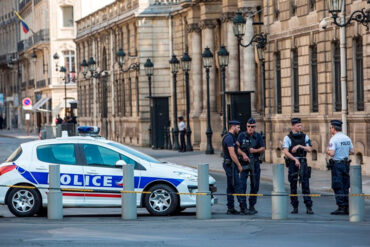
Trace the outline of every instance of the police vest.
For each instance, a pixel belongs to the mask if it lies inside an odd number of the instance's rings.
[[[225,135],[224,136],[222,140],[222,144],[224,156],[224,159],[230,159],[231,161],[231,157],[227,146],[225,142],[226,137],[228,137],[229,135],[233,138],[234,146],[234,150],[236,155],[237,153],[237,146],[235,145],[236,141],[236,139],[235,135],[234,135],[229,132]]]
[[[256,149],[257,147],[257,142],[256,137],[253,133],[253,135],[249,135],[247,132],[243,132],[243,133],[245,136],[245,138],[243,138],[242,143],[240,143],[241,150],[249,156],[253,155],[251,153],[250,155],[249,149],[252,148]],[[253,157],[258,158],[259,156],[259,152],[258,154],[254,154]]]
[[[292,153],[292,148],[298,145],[306,146],[306,140],[305,142],[306,136],[307,135],[302,132],[298,133],[294,133],[291,131],[288,136],[290,138],[291,142],[290,149],[289,147],[289,152],[295,157],[306,157],[307,152],[304,149],[300,148],[295,152],[297,153]]]

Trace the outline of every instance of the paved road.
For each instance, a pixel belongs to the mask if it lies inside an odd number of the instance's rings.
[[[196,220],[194,209],[188,209],[179,215],[168,217],[152,217],[143,209],[139,209],[138,221],[124,221],[120,219],[120,208],[106,209],[64,209],[65,218],[61,221],[50,221],[43,217],[17,218],[12,215],[4,205],[0,207],[0,235],[0,246],[82,246],[86,245],[93,246],[184,246],[216,246],[235,245],[258,246],[314,246],[370,246],[370,206],[366,204],[366,221],[362,223],[348,223],[348,216],[332,216],[328,213],[335,208],[334,198],[314,198],[314,208],[315,214],[311,216],[305,214],[304,205],[300,204],[300,215],[289,215],[289,219],[285,221],[271,221],[271,198],[267,197],[259,198],[257,206],[258,214],[254,216],[230,216],[225,214],[226,206],[226,196],[219,196],[219,203],[212,208],[213,212],[212,220]],[[225,176],[220,173],[212,173],[217,181],[218,192],[224,192],[226,185]],[[263,182],[261,186],[261,193],[271,192],[272,188],[271,183]],[[5,140],[1,138],[0,149],[4,149],[4,144],[17,146],[16,140]]]

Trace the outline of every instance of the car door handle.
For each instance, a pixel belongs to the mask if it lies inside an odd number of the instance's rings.
[[[36,170],[41,171],[48,171],[48,169],[46,168],[40,167],[36,167]]]

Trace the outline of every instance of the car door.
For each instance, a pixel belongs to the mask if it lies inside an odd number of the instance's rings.
[[[34,179],[40,184],[47,186],[49,182],[48,180],[49,164],[60,164],[60,178],[61,188],[70,189],[84,189],[83,176],[83,169],[81,160],[77,154],[77,145],[73,143],[59,143],[57,144],[50,144],[40,145],[36,147],[36,159],[35,170],[32,174]],[[66,206],[76,207],[84,205],[84,192],[65,191],[63,193],[63,205]],[[45,195],[44,199],[46,199],[47,190],[44,190]]]
[[[92,189],[116,191],[118,193],[85,192],[85,200],[89,206],[121,206],[121,194],[119,193],[122,189],[123,180],[122,167],[116,167],[115,163],[119,160],[124,160],[128,164],[136,164],[135,161],[110,148],[94,144],[85,144],[81,143],[81,148],[83,151],[86,164],[84,167],[84,174],[85,188],[88,189],[92,188]],[[138,187],[140,180],[140,170],[135,169],[134,173],[135,179],[135,188]]]

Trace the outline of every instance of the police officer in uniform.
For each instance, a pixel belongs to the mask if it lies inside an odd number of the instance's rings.
[[[222,144],[224,156],[223,168],[224,168],[227,178],[227,208],[228,206],[227,214],[248,214],[245,205],[246,197],[237,196],[240,206],[240,212],[234,209],[234,197],[230,194],[236,193],[241,194],[241,186],[239,174],[242,170],[242,167],[237,157],[238,149],[236,142],[236,137],[240,130],[240,122],[232,119],[229,123],[229,129],[227,134],[223,136]]]
[[[312,148],[312,144],[308,136],[302,132],[302,126],[300,117],[291,119],[292,126],[292,130],[284,139],[283,147],[283,151],[285,155],[288,168],[288,179],[290,183],[290,194],[297,194],[297,183],[299,179],[302,185],[302,194],[310,194],[309,179],[311,171],[310,167],[308,167],[306,157],[307,152],[311,152]],[[306,214],[313,214],[312,207],[312,199],[308,196],[304,196],[304,202],[306,206]],[[299,204],[297,196],[291,196],[291,204],[293,208],[292,214],[298,214],[298,204]]]
[[[261,135],[255,131],[256,127],[256,121],[251,117],[247,122],[246,126],[248,130],[239,134],[237,143],[239,147],[238,152],[242,159],[242,164],[243,170],[240,175],[242,190],[243,194],[245,194],[247,189],[247,181],[248,175],[250,178],[250,194],[257,194],[259,189],[260,177],[260,154],[265,151],[265,146]],[[256,196],[249,196],[249,208],[248,212],[251,216],[258,212],[254,207],[257,201]],[[244,169],[244,164],[246,164],[247,169]],[[247,159],[248,157],[250,161],[248,164]]]
[[[350,184],[349,169],[350,162],[348,158],[350,154],[354,154],[353,144],[350,138],[342,132],[342,122],[339,120],[332,120],[331,122],[330,131],[332,135],[329,144],[327,152],[330,157],[333,158],[329,161],[332,165],[331,169],[332,181],[332,188],[336,195],[336,204],[338,205],[338,209],[330,213],[336,215],[348,215],[348,196]]]

